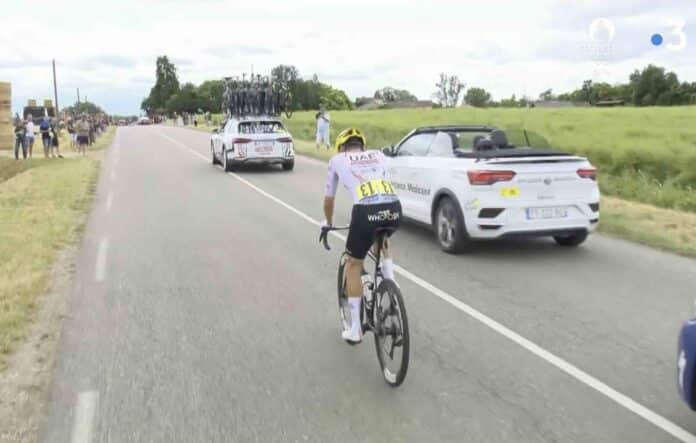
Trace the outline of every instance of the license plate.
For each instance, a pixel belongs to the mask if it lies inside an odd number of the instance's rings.
[[[531,220],[538,219],[545,219],[564,218],[568,216],[568,212],[566,207],[544,207],[542,208],[528,208],[526,211],[527,219]]]
[[[271,145],[256,145],[255,148],[255,152],[259,154],[269,154],[273,152],[273,146]]]

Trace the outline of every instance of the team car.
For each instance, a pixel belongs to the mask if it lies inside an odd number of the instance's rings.
[[[264,164],[271,165],[280,164],[284,170],[289,171],[294,168],[294,144],[292,136],[284,127],[280,119],[276,117],[253,116],[252,117],[231,118],[224,122],[219,129],[214,129],[210,139],[210,145],[212,164],[221,164],[225,171],[231,171],[240,165],[249,164]]]
[[[510,145],[504,131],[491,126],[456,125],[452,126],[431,126],[414,129],[395,145],[382,150],[391,159],[389,168],[392,183],[401,201],[405,217],[431,226],[442,249],[447,252],[456,253],[467,249],[475,239],[493,239],[512,236],[551,236],[561,246],[576,246],[582,243],[598,224],[600,195],[596,179],[596,170],[586,158],[553,150]]]

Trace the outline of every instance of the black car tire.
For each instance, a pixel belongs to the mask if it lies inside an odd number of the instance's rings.
[[[588,231],[580,231],[565,235],[555,236],[553,237],[557,244],[564,247],[575,247],[583,243],[587,239],[588,235]]]
[[[438,204],[433,221],[437,240],[442,250],[448,253],[457,254],[465,251],[471,245],[471,241],[466,230],[463,216],[459,207],[450,197],[443,197]]]
[[[212,164],[214,165],[218,165],[219,163],[215,155],[213,144],[211,142],[211,152]]]
[[[294,168],[294,160],[295,159],[284,162],[282,165],[283,170],[288,171],[292,171]]]
[[[230,162],[228,161],[226,151],[226,149],[223,145],[222,154],[223,167],[225,171],[226,172],[230,172],[234,170],[234,165]]]

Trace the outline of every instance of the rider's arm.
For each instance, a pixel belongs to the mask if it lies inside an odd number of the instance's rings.
[[[324,212],[326,221],[329,226],[333,226],[333,217],[335,197],[332,197],[326,196],[324,200]]]
[[[338,175],[335,170],[333,161],[330,160],[325,188],[324,212],[328,225],[332,225],[333,219],[334,205],[339,179]]]

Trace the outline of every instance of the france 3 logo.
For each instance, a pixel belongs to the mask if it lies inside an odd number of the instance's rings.
[[[655,47],[663,47],[670,51],[677,52],[681,51],[686,48],[687,42],[687,36],[684,30],[686,23],[680,19],[659,19],[654,26],[658,29],[658,32],[646,33],[645,44],[650,44]],[[611,52],[612,47],[612,43],[617,33],[616,27],[613,21],[607,18],[601,17],[593,20],[590,24],[588,30],[589,38],[592,44],[597,59],[607,59]]]

